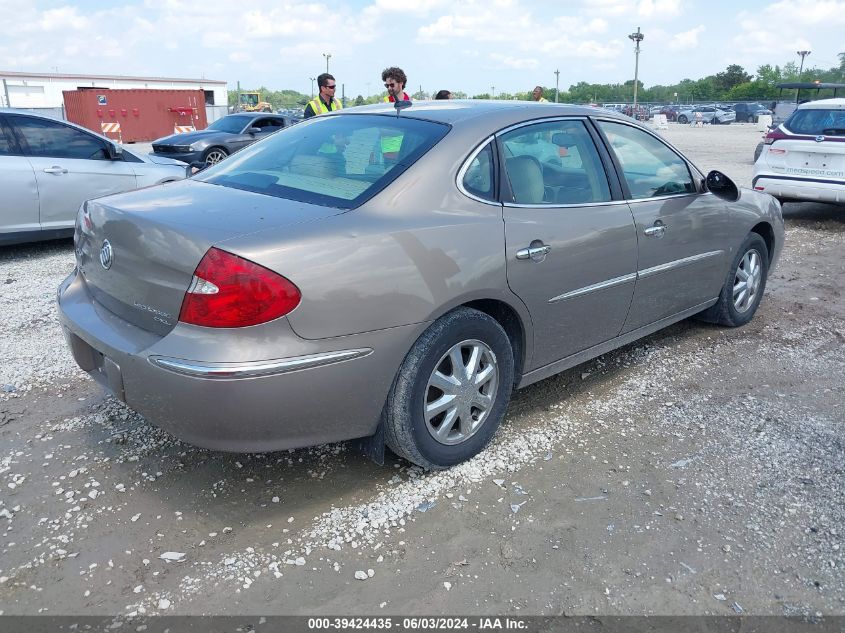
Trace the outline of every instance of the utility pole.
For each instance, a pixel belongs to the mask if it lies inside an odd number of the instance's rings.
[[[325,57],[326,61],[326,72],[328,75],[329,71],[329,61],[333,54],[329,53],[323,53],[322,55]]]
[[[313,100],[314,96],[314,83],[316,79],[317,78],[311,77],[310,76],[311,86],[311,97]]]
[[[808,50],[803,50],[801,51],[797,51],[797,53],[801,58],[798,81],[800,82],[803,69],[804,61],[805,57],[812,52]]]
[[[495,86],[491,86],[491,99],[495,99]]]
[[[634,89],[634,101],[633,99],[634,117],[636,118],[637,99],[638,81],[638,61],[640,50],[640,43],[644,38],[644,34],[642,34],[638,26],[637,32],[628,35],[629,39],[635,42],[635,66]]]
[[[559,97],[558,99],[559,91],[559,76],[560,72],[558,68],[554,73],[556,76],[555,98],[555,103],[558,103]]]

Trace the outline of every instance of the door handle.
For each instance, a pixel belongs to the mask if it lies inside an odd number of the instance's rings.
[[[52,166],[51,168],[47,168],[43,169],[43,173],[58,174],[64,174],[68,173],[68,170],[59,166]]]
[[[661,238],[664,236],[666,229],[665,225],[661,224],[657,224],[655,225],[644,229],[644,234],[647,236]]]
[[[551,250],[551,246],[547,245],[540,245],[521,249],[517,251],[516,256],[517,259],[522,260],[532,259],[541,261]]]

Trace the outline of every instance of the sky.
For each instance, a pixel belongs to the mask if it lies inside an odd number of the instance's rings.
[[[797,50],[811,50],[804,68],[838,66],[838,53],[845,51],[845,0],[389,0],[253,0],[221,2],[213,0],[78,0],[64,3],[35,0],[0,0],[0,70],[213,79],[228,81],[229,89],[265,86],[274,90],[290,88],[310,94],[311,79],[328,67],[350,98],[382,92],[381,69],[399,65],[409,77],[409,92],[445,89],[473,94],[530,91],[536,84],[554,88],[558,69],[561,91],[578,82],[621,83],[634,77],[634,44],[627,36],[640,27],[644,36],[639,61],[639,78],[647,87],[703,77],[723,70],[730,64],[739,64],[752,75],[760,65],[798,62]]]

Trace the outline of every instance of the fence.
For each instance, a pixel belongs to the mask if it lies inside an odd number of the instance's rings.
[[[29,112],[60,120],[67,120],[65,113],[65,108],[63,106],[52,108],[12,108],[17,111]],[[207,120],[209,124],[218,119],[228,114],[228,107],[224,105],[205,105]]]

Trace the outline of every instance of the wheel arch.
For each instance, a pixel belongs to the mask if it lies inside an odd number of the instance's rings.
[[[768,252],[768,264],[771,265],[774,252],[775,240],[775,235],[774,230],[771,225],[766,222],[760,222],[751,229],[751,232],[759,234],[763,239],[766,244]]]
[[[511,343],[514,361],[514,386],[519,384],[524,369],[527,349],[527,332],[522,319],[517,311],[511,306],[503,301],[495,299],[478,299],[461,304],[462,306],[478,310],[494,318],[504,329]]]

